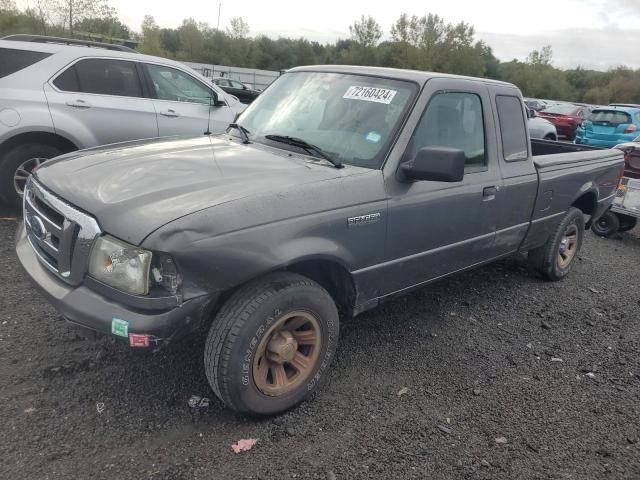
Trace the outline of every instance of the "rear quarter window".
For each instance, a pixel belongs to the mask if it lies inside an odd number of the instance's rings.
[[[0,48],[0,78],[2,78],[17,72],[38,62],[50,56],[52,54],[42,52],[4,48]]]
[[[496,97],[496,103],[501,134],[504,160],[508,162],[526,160],[528,157],[528,145],[526,133],[526,128],[521,100],[514,96],[500,95]]]

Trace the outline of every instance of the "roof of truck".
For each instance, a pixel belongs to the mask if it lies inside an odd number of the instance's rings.
[[[363,66],[331,65],[312,65],[308,66],[295,67],[286,71],[291,72],[309,71],[322,72],[339,73],[385,77],[395,79],[413,81],[422,85],[428,80],[432,78],[444,78],[468,80],[486,83],[487,84],[518,88],[510,83],[491,79],[465,76],[448,74],[444,73],[392,68]]]

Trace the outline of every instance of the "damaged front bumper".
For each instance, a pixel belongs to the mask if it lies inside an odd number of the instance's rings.
[[[114,335],[129,340],[130,345],[136,347],[163,346],[195,329],[199,324],[209,300],[206,295],[183,301],[178,305],[170,307],[157,304],[150,308],[143,308],[140,301],[135,305],[127,305],[108,298],[83,284],[76,286],[67,285],[42,265],[27,238],[24,225],[18,227],[16,238],[16,253],[23,268],[35,286],[63,317],[73,323],[102,333]]]

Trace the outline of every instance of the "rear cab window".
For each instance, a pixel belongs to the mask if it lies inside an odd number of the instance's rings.
[[[0,48],[0,78],[2,78],[17,72],[34,64],[50,56],[51,53],[40,52],[36,51],[25,50],[4,48]]]
[[[503,159],[508,162],[527,160],[528,156],[528,146],[525,121],[523,113],[522,103],[519,97],[504,95],[497,95],[496,103],[502,141]]]
[[[105,59],[83,59],[69,67],[52,82],[61,91],[132,97],[143,97],[142,85],[134,62],[121,60]]]

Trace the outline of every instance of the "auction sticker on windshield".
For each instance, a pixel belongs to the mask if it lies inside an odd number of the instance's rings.
[[[361,100],[386,104],[390,104],[394,97],[397,91],[383,88],[359,86],[350,86],[342,98],[348,99]]]

